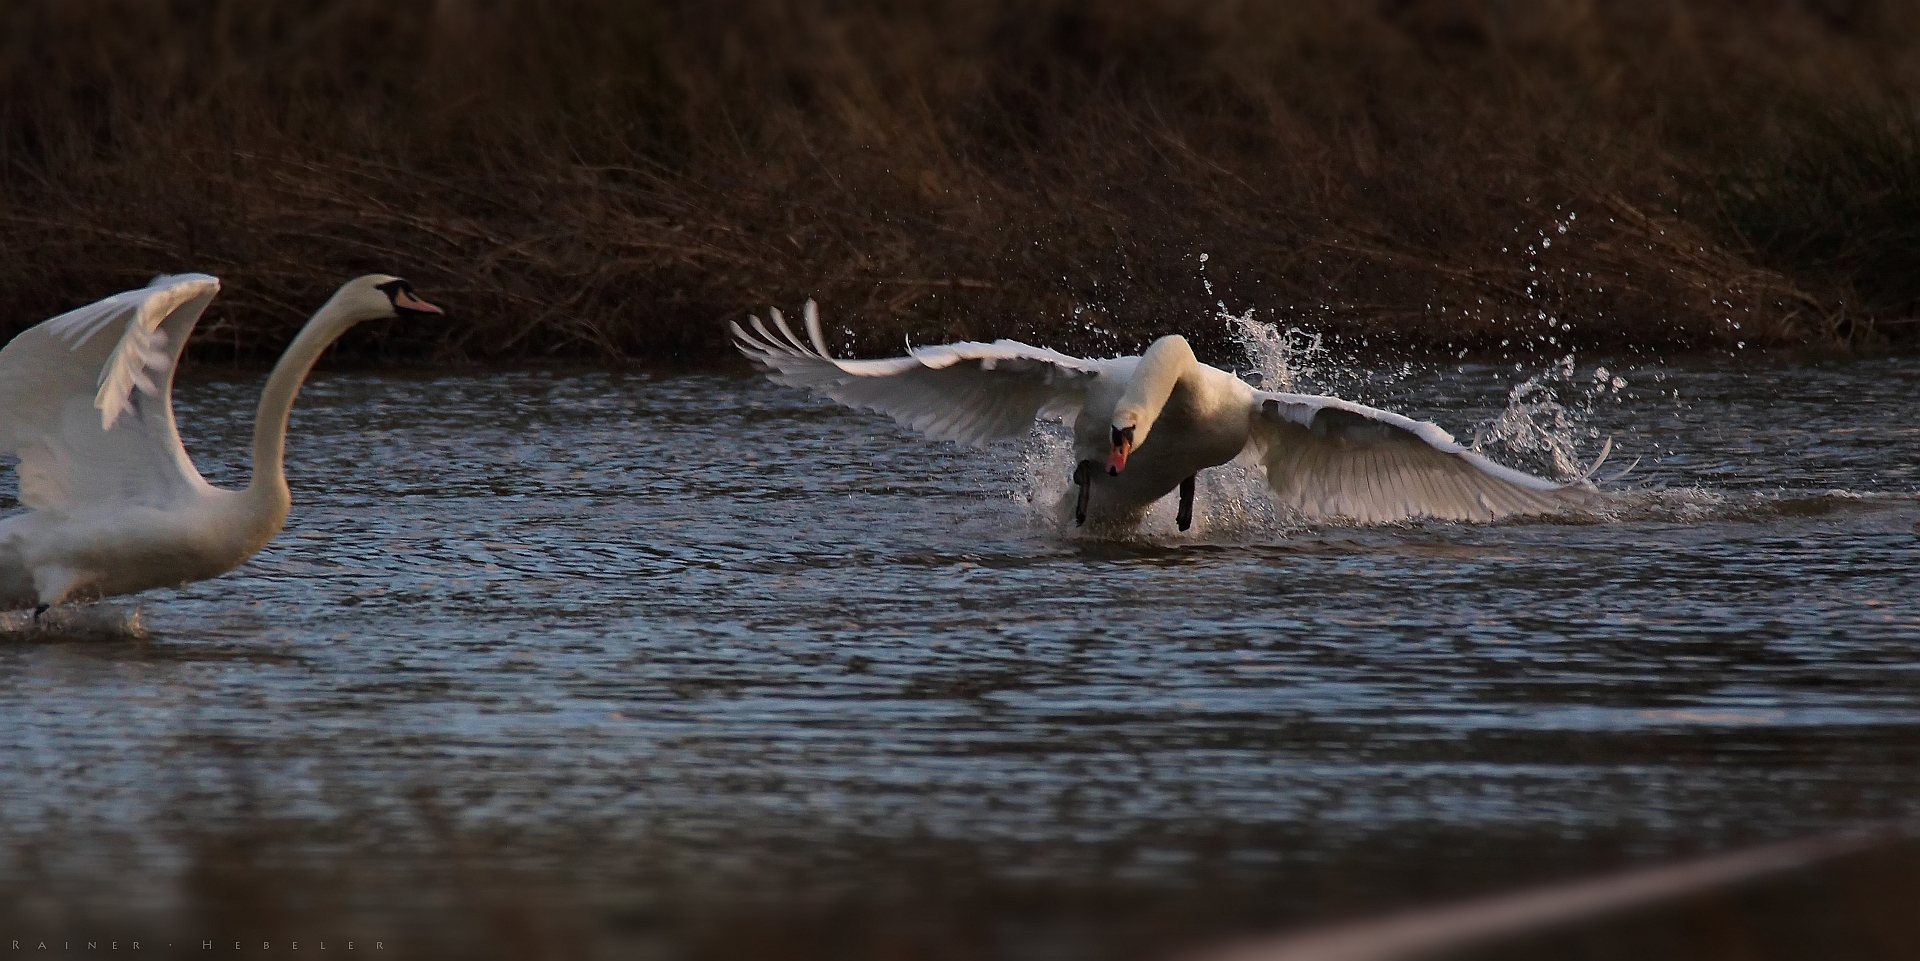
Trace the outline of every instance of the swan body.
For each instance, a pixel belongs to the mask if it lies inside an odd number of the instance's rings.
[[[1505,467],[1461,445],[1437,425],[1332,397],[1258,390],[1232,374],[1199,362],[1182,336],[1162,336],[1140,356],[1088,360],[1008,340],[915,348],[907,357],[861,361],[835,360],[824,347],[816,305],[807,303],[804,341],[775,309],[772,330],[755,316],[747,329],[731,323],[737,347],[775,382],[808,389],[852,407],[876,410],[931,438],[976,445],[1024,435],[1038,418],[1072,423],[1076,482],[1059,504],[1062,517],[1107,526],[1136,524],[1152,504],[1176,489],[1181,490],[1180,528],[1189,527],[1196,473],[1251,453],[1262,466],[1277,502],[1306,519],[1378,524],[1422,517],[1469,522],[1566,511],[1601,496],[1585,479],[1562,484]]]
[[[194,469],[175,428],[170,395],[175,367],[192,329],[219,289],[219,280],[203,273],[157,277],[151,284],[55,317],[17,335],[0,353],[0,454],[18,459],[19,502],[29,510],[0,520],[0,611],[126,594],[218,576],[242,564],[281,531],[291,503],[282,463],[289,411],[301,384],[324,349],[356,323],[373,319],[441,313],[398,278],[374,274],[347,282],[308,322],[280,359],[263,390],[256,417],[251,483],[241,491],[213,487]]]

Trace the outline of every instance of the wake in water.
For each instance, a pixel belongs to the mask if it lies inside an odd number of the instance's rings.
[[[0,612],[0,643],[63,641],[139,641],[147,639],[148,633],[137,608],[130,609],[104,603],[57,606],[48,610],[36,620],[31,611]]]
[[[1913,526],[1913,518],[1900,519],[1920,508],[1920,493],[1864,493],[1844,490],[1716,491],[1698,487],[1620,490],[1585,514],[1590,520],[1609,523],[1654,521],[1688,524],[1716,522],[1758,523],[1797,518],[1820,517],[1839,514],[1887,512],[1889,522],[1903,530]]]

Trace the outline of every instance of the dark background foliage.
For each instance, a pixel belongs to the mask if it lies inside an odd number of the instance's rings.
[[[1311,0],[1283,5],[1214,0],[725,0],[697,3],[602,0],[15,0],[0,17],[0,335],[167,271],[211,270],[227,283],[193,350],[205,361],[267,359],[344,276],[375,269],[403,274],[457,314],[446,326],[368,326],[342,345],[353,356],[425,359],[646,358],[697,363],[725,356],[724,320],[816,296],[851,350],[892,352],[903,341],[1014,336],[1081,351],[1131,348],[1168,329],[1219,345],[1218,304],[1381,346],[1481,353],[1787,346],[1882,347],[1912,342],[1920,180],[1913,94],[1920,89],[1920,9],[1890,0],[1537,0]]]

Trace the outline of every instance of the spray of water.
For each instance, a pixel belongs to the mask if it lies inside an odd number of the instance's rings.
[[[1660,369],[1646,370],[1633,392],[1625,375],[1602,365],[1584,366],[1562,340],[1585,320],[1566,315],[1563,284],[1583,282],[1580,277],[1560,277],[1540,260],[1549,249],[1577,241],[1578,213],[1558,207],[1547,226],[1517,226],[1513,254],[1525,259],[1528,273],[1526,310],[1500,320],[1511,327],[1512,336],[1497,345],[1520,353],[1500,355],[1512,366],[1505,404],[1475,424],[1439,418],[1476,450],[1512,466],[1561,480],[1583,476],[1606,437],[1601,425],[1614,405],[1647,401],[1684,407],[1679,391],[1668,389]],[[1417,415],[1430,375],[1448,376],[1437,368],[1419,371],[1410,362],[1383,369],[1364,340],[1348,345],[1317,331],[1314,304],[1280,310],[1235,312],[1218,296],[1207,272],[1209,256],[1198,256],[1198,275],[1217,318],[1241,349],[1245,360],[1237,372],[1258,373],[1264,389],[1333,395]],[[1753,519],[1879,504],[1877,496],[1831,491],[1812,495],[1716,491],[1694,486],[1642,489],[1645,468],[1622,479],[1636,456],[1659,456],[1658,439],[1642,437],[1623,452],[1616,436],[1613,459],[1594,477],[1611,496],[1586,513],[1595,521],[1663,520],[1686,523]],[[1258,465],[1239,461],[1203,473],[1194,530],[1183,536],[1175,530],[1173,498],[1164,499],[1147,517],[1138,534],[1154,539],[1230,536],[1287,529],[1290,519],[1277,516]],[[1072,458],[1068,431],[1052,425],[1030,437],[1025,452],[1027,490],[1019,493],[1037,524],[1059,528],[1058,505],[1070,486]],[[1536,370],[1527,359],[1551,349],[1559,360]],[[1461,314],[1484,323],[1479,311],[1463,307]],[[1111,336],[1087,317],[1089,332]],[[1914,494],[1894,495],[1901,505],[1914,501]],[[1064,533],[1075,533],[1069,518]]]
[[[85,641],[138,641],[147,639],[148,634],[139,611],[103,603],[58,606],[50,609],[36,619],[30,611],[0,612],[0,643],[16,642],[78,640]]]
[[[1680,405],[1679,393],[1665,388],[1659,370],[1646,374],[1653,393],[1628,394],[1628,377],[1605,366],[1583,367],[1570,352],[1545,368],[1530,372],[1516,364],[1517,383],[1508,390],[1503,407],[1461,433],[1477,449],[1502,462],[1546,476],[1568,479],[1585,473],[1604,438],[1599,423],[1609,406],[1637,399]],[[1622,465],[1618,454],[1596,477],[1610,497],[1583,510],[1587,522],[1674,522],[1761,521],[1778,516],[1905,506],[1920,500],[1914,494],[1864,495],[1835,490],[1820,493],[1728,492],[1692,486],[1637,489],[1632,475],[1623,482],[1612,477]],[[1411,364],[1387,371],[1368,371],[1353,358],[1336,354],[1322,335],[1307,328],[1260,321],[1251,310],[1235,314],[1222,307],[1218,315],[1245,353],[1245,370],[1260,372],[1268,389],[1334,394],[1375,403],[1366,393],[1397,382],[1420,383]],[[1261,469],[1250,461],[1238,461],[1202,473],[1193,530],[1177,532],[1174,498],[1162,499],[1132,536],[1157,542],[1262,538],[1313,529],[1275,509]],[[1057,507],[1071,486],[1071,434],[1061,425],[1046,425],[1029,436],[1024,452],[1026,490],[1017,493],[1035,526],[1066,536],[1113,536],[1113,532],[1083,532],[1061,518]]]
[[[1248,370],[1261,374],[1261,386],[1268,390],[1287,392],[1308,392],[1326,376],[1324,369],[1333,361],[1322,335],[1296,327],[1282,329],[1277,325],[1256,320],[1251,309],[1238,315],[1222,309],[1218,316],[1245,354]]]
[[[1597,404],[1616,398],[1627,385],[1626,379],[1601,365],[1585,375],[1579,372],[1573,354],[1564,355],[1557,364],[1526,379],[1509,391],[1505,408],[1493,420],[1477,425],[1471,447],[1551,477],[1566,479],[1582,476],[1588,466],[1581,454],[1600,440],[1600,431],[1593,423]]]
[[[1215,539],[1277,530],[1285,526],[1269,493],[1262,469],[1250,458],[1239,460],[1200,473],[1192,527],[1184,533],[1177,528],[1177,498],[1165,497],[1151,508],[1138,527],[1121,530],[1077,528],[1060,504],[1070,494],[1073,460],[1071,432],[1061,424],[1042,424],[1028,435],[1021,452],[1025,489],[1014,493],[1033,527],[1066,536],[1141,538],[1156,542]]]
[[[1585,371],[1570,352],[1556,363],[1527,377],[1509,390],[1504,408],[1467,431],[1471,447],[1506,463],[1552,478],[1571,479],[1584,475],[1602,438],[1594,419],[1601,405],[1620,401],[1628,381],[1603,365]],[[1412,362],[1385,369],[1362,362],[1361,356],[1336,353],[1335,344],[1308,324],[1282,324],[1258,319],[1254,308],[1236,312],[1218,297],[1207,273],[1208,255],[1199,254],[1199,278],[1214,304],[1215,315],[1244,353],[1244,373],[1257,373],[1264,390],[1325,394],[1388,407],[1399,406],[1377,395],[1399,393],[1418,373]],[[1204,473],[1192,536],[1281,528],[1287,520],[1277,516],[1261,469],[1248,458]],[[1036,523],[1059,526],[1058,504],[1069,488],[1072,465],[1070,432],[1052,425],[1032,433],[1023,453],[1029,489],[1020,495]],[[1151,510],[1140,533],[1157,538],[1175,533],[1171,498]],[[1558,332],[1570,329],[1568,320],[1540,311],[1538,317],[1548,329],[1538,336],[1542,344],[1558,344]],[[1552,235],[1564,238],[1575,217],[1570,213],[1552,225]],[[1527,249],[1531,257],[1554,240],[1542,230],[1542,239]]]
[[[1025,490],[1013,492],[1015,497],[1023,506],[1031,523],[1038,528],[1058,528],[1062,523],[1057,506],[1070,487],[1073,468],[1071,432],[1064,425],[1044,421],[1028,434],[1022,446],[1022,461]]]

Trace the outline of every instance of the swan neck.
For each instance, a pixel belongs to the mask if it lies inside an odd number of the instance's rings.
[[[284,447],[291,407],[305,378],[326,348],[360,319],[341,307],[336,296],[314,314],[277,362],[262,392],[257,410],[254,436],[253,471],[248,493],[278,503],[282,518],[290,498],[284,474]]]
[[[1179,381],[1196,363],[1195,355],[1183,337],[1172,335],[1157,340],[1144,353],[1116,409],[1139,411],[1143,422],[1149,424],[1158,418]]]

